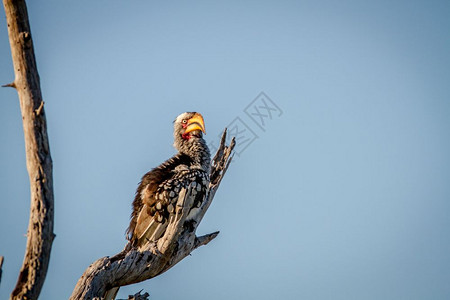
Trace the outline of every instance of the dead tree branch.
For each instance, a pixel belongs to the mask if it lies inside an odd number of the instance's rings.
[[[11,295],[11,299],[37,299],[45,280],[49,262],[52,243],[54,238],[53,229],[54,198],[53,194],[52,163],[48,141],[46,120],[40,86],[40,81],[37,69],[26,4],[24,0],[3,0],[7,23],[15,76],[14,82],[4,86],[17,88],[19,97],[24,130],[27,166],[30,181],[31,201],[30,217],[27,235],[27,246],[23,263],[16,286]]]
[[[147,293],[141,294],[142,290],[137,293],[133,295],[129,295],[128,300],[148,300],[149,294]]]
[[[193,207],[194,198],[191,187],[181,190],[176,207],[174,216],[170,218],[166,233],[155,243],[148,243],[139,250],[128,246],[120,253],[113,257],[105,257],[98,260],[88,267],[78,282],[71,296],[70,300],[89,299],[104,299],[107,292],[118,287],[140,282],[154,277],[166,271],[191,253],[194,249],[207,244],[217,236],[219,231],[199,237],[194,233],[207,210],[232,159],[231,153],[235,144],[233,137],[230,146],[225,146],[226,134],[225,129],[219,149],[212,162],[210,173],[211,177],[210,188],[202,204],[195,213],[193,220],[186,221],[187,216]]]
[[[3,256],[0,256],[0,282],[1,284],[2,270],[2,269],[4,258]]]

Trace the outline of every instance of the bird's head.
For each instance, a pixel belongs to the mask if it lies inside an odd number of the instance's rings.
[[[206,135],[204,121],[202,115],[196,112],[186,112],[179,115],[174,122],[174,145],[177,150],[182,151],[184,147],[182,146],[184,145],[186,146],[194,142],[199,139],[202,139],[204,132]]]

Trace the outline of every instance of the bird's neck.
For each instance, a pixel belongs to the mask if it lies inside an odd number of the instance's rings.
[[[210,166],[210,153],[205,141],[203,138],[195,138],[190,141],[184,145],[181,149],[179,149],[180,153],[186,154],[192,159],[194,167],[199,167],[208,173]]]

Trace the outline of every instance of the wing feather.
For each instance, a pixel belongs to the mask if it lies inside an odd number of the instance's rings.
[[[177,213],[175,208],[184,196],[186,189],[192,190],[194,203],[188,206],[195,209],[189,213],[190,216],[194,215],[203,202],[205,193],[209,183],[209,178],[206,172],[197,168],[193,169],[189,168],[191,162],[189,157],[182,154],[178,154],[156,168],[144,175],[138,187],[133,204],[133,211],[131,217],[130,225],[127,231],[129,239],[134,246],[140,246],[149,241],[156,241],[163,235],[167,228],[170,218]]]

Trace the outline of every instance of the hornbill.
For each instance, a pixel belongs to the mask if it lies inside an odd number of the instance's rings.
[[[130,224],[127,233],[128,239],[133,247],[140,247],[149,242],[154,242],[163,236],[169,222],[170,216],[173,215],[180,190],[190,188],[194,191],[195,197],[193,209],[200,207],[209,187],[210,152],[203,137],[205,130],[204,121],[202,115],[196,112],[185,112],[178,116],[174,122],[174,146],[178,153],[160,165],[144,175],[137,189],[134,201]]]

